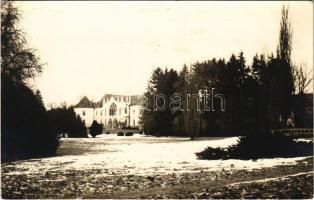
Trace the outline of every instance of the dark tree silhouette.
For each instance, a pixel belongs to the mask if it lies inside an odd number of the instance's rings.
[[[20,12],[11,1],[3,1],[1,4],[1,92],[2,90],[1,99],[1,157],[2,161],[24,158],[33,156],[48,155],[54,154],[58,146],[57,134],[49,120],[39,91],[35,92],[26,85],[29,79],[33,78],[41,72],[42,66],[33,49],[28,48],[23,31],[17,27],[20,17]]]
[[[95,119],[92,123],[91,127],[90,128],[90,135],[94,138],[98,135],[102,134],[103,129],[103,125],[98,123]]]
[[[81,119],[74,111],[73,107],[66,108],[68,107],[64,106],[60,108],[54,108],[48,111],[48,115],[55,129],[58,133],[58,134],[67,133],[68,137],[72,137],[76,138],[81,137],[87,137],[87,133],[86,129],[85,124]]]
[[[279,43],[277,52],[278,64],[278,69],[274,75],[278,81],[278,85],[280,89],[275,92],[279,93],[279,97],[281,102],[280,107],[280,114],[285,121],[290,114],[292,110],[292,95],[294,91],[294,84],[293,80],[291,60],[292,40],[292,30],[291,25],[289,19],[289,10],[284,5],[282,10],[280,26]]]
[[[142,120],[144,126],[145,132],[154,135],[182,135],[194,137],[202,135],[210,136],[223,135],[262,135],[267,134],[273,129],[284,128],[288,117],[293,110],[299,125],[305,127],[311,126],[312,123],[302,123],[310,120],[308,112],[306,108],[311,107],[310,99],[305,95],[295,95],[294,83],[301,94],[311,80],[302,68],[295,70],[293,75],[291,60],[291,42],[292,32],[287,9],[283,6],[280,26],[279,43],[276,55],[272,54],[268,57],[261,55],[254,55],[252,65],[247,65],[243,52],[237,54],[232,54],[229,60],[219,59],[215,59],[194,63],[190,67],[184,66],[179,73],[172,70],[157,68],[154,70],[146,91],[145,95],[148,99],[148,107],[150,111],[145,110]],[[193,98],[189,99],[189,111],[187,108],[187,94],[196,95],[201,91],[214,88],[219,92],[223,94],[225,98],[225,112],[205,111],[203,112],[196,109],[197,101]],[[160,111],[154,111],[154,94],[163,94],[168,102],[170,96],[176,94],[181,95],[182,110],[171,111],[167,109]],[[219,107],[219,102],[212,102],[215,107]],[[211,102],[200,102],[201,107],[206,103]]]
[[[16,159],[24,158],[32,156],[49,155],[54,154],[58,146],[57,134],[49,120],[47,113],[40,99],[35,95],[33,91],[23,84],[12,82],[12,80],[5,80],[2,78],[1,114],[2,115],[1,120],[1,145],[2,161]]]
[[[147,92],[146,90],[145,95],[148,101],[147,104],[147,108],[148,109],[144,110],[143,116],[141,120],[144,125],[144,130],[146,134],[152,134],[152,135],[156,134],[158,127],[158,117],[159,113],[153,111],[155,106],[154,103],[154,95],[158,94],[158,93],[160,89],[160,83],[162,79],[163,73],[162,69],[158,67],[153,71],[152,76],[148,83]]]
[[[295,92],[297,94],[303,94],[305,93],[307,88],[310,84],[312,81],[312,79],[311,72],[307,72],[305,63],[300,65],[301,66],[294,66],[292,69],[293,78],[294,82]]]
[[[20,82],[26,83],[29,79],[35,77],[42,72],[42,65],[38,57],[35,53],[35,50],[31,48],[28,48],[26,39],[25,38],[25,33],[18,26],[20,19],[20,12],[17,7],[15,7],[11,1],[2,1],[1,4],[1,72],[2,76],[9,77],[15,81]]]

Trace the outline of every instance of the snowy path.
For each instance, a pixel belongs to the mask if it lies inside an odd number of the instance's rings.
[[[216,147],[225,147],[237,143],[237,137],[223,138],[205,138],[192,141],[188,138],[161,137],[157,138],[140,135],[135,135],[130,137],[111,135],[102,135],[97,138],[63,138],[58,154],[54,157],[38,159],[32,159],[10,163],[2,166],[2,173],[15,175],[20,174],[30,175],[43,174],[48,171],[69,170],[87,170],[94,169],[101,170],[102,174],[96,174],[93,176],[115,175],[122,174],[124,175],[129,174],[138,175],[178,173],[206,171],[211,171],[235,169],[244,169],[248,170],[279,165],[294,165],[296,161],[304,159],[306,157],[290,158],[262,159],[255,161],[250,160],[246,161],[242,160],[198,160],[194,153],[204,150],[207,146]],[[5,170],[10,168],[15,170]]]

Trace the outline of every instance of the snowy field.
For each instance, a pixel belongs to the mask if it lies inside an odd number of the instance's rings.
[[[203,150],[207,147],[225,147],[237,143],[238,137],[222,138],[205,138],[197,139],[192,141],[188,138],[166,137],[153,137],[136,134],[133,136],[118,136],[110,134],[108,135],[101,135],[96,138],[62,138],[60,146],[56,156],[47,158],[23,160],[3,165],[2,168],[10,168],[14,166],[15,170],[6,173],[7,175],[12,174],[25,174],[29,176],[43,174],[48,171],[69,170],[73,170],[96,169],[101,170],[102,174],[96,174],[93,176],[115,175],[124,174],[122,175],[132,174],[137,175],[160,174],[192,172],[209,171],[215,171],[235,169],[244,169],[248,170],[257,169],[279,165],[294,165],[296,161],[304,159],[306,157],[290,158],[260,159],[256,161],[248,160],[198,160],[195,153]]]

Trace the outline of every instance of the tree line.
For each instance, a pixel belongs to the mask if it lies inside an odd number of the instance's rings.
[[[184,65],[180,71],[167,68],[163,70],[157,67],[153,72],[144,95],[147,99],[147,106],[141,119],[145,132],[152,135],[164,135],[199,136],[232,135],[268,134],[270,130],[291,127],[313,127],[311,114],[306,112],[306,96],[305,91],[311,80],[304,67],[293,65],[291,61],[292,31],[287,8],[283,7],[282,11],[277,51],[267,56],[263,54],[253,56],[252,64],[247,65],[243,52],[232,54],[228,60],[214,58],[201,62],[197,62],[188,67]],[[187,99],[187,94],[196,94],[200,96],[204,95],[203,91],[214,89],[225,97],[225,111],[201,110],[197,109],[197,105],[211,104],[219,108],[220,101],[208,102],[197,102],[196,98]],[[173,110],[169,106],[160,111],[154,111],[153,107],[164,102],[155,101],[156,94],[163,94],[166,99],[170,99],[175,95],[180,96],[182,109],[188,104],[192,106],[188,109]]]
[[[78,115],[74,112],[74,108],[71,106],[69,107],[63,106],[55,108],[51,108],[48,112],[48,116],[54,128],[60,136],[63,134],[67,134],[67,137],[71,137],[75,138],[80,137],[88,137],[87,130],[85,124]]]

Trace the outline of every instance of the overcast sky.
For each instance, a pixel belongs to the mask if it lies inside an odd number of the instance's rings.
[[[289,5],[291,22],[293,27],[293,44],[292,59],[294,63],[306,63],[310,70],[313,66],[313,2],[198,2],[117,2],[99,1],[89,2],[85,1],[67,2],[56,1],[50,2],[21,1],[16,3],[22,11],[22,17],[21,26],[28,35],[29,45],[37,50],[42,62],[46,63],[42,75],[36,79],[36,87],[41,90],[44,101],[46,105],[51,102],[58,103],[65,101],[69,104],[77,103],[84,94],[97,101],[104,93],[127,94],[140,94],[144,92],[153,69],[158,66],[179,69],[185,64],[189,65],[197,61],[222,57],[228,59],[232,53],[244,52],[246,59],[250,63],[254,54],[259,53],[269,54],[275,50],[278,43],[281,8],[284,4]]]

